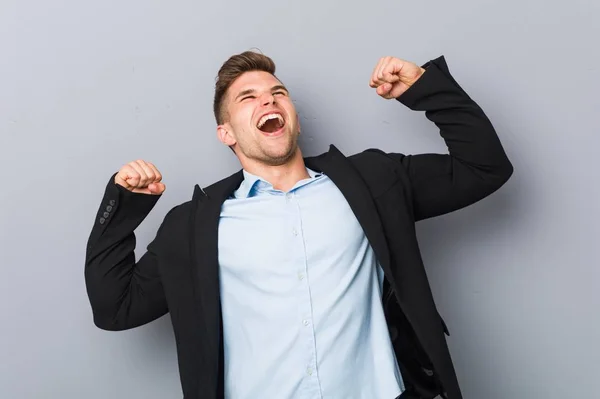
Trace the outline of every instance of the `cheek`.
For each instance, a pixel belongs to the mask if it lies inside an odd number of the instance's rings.
[[[254,108],[253,104],[248,103],[239,109],[238,114],[238,118],[242,123],[251,124]]]
[[[298,114],[294,106],[290,103],[285,107],[286,111],[289,116],[291,120],[295,125],[299,126],[300,122],[300,119]]]
[[[292,114],[292,122],[295,128],[294,130],[297,130],[298,132],[301,130],[300,119],[298,114]]]
[[[230,122],[235,132],[241,133],[247,131],[253,127],[252,120],[252,110],[240,108],[230,115]]]

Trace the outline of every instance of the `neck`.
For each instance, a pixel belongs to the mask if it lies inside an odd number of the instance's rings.
[[[270,165],[262,163],[247,161],[242,163],[244,170],[261,178],[273,185],[275,189],[287,192],[299,181],[310,177],[306,169],[300,148],[298,148],[292,158],[282,165]]]

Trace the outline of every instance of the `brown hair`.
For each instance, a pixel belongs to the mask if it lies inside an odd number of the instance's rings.
[[[226,112],[223,108],[223,104],[226,96],[227,91],[234,81],[245,72],[254,71],[262,71],[267,72],[275,76],[275,64],[272,59],[265,55],[252,51],[245,51],[245,52],[231,56],[221,67],[218,72],[215,87],[215,91],[213,107],[217,124],[223,124],[227,117]]]

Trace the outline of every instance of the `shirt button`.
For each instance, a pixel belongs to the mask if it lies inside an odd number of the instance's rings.
[[[303,322],[304,326],[308,326],[309,325],[309,321],[308,320],[304,320]]]
[[[298,231],[294,228],[292,231],[293,235],[296,236],[298,235]]]
[[[302,273],[298,273],[298,278],[299,280],[303,280],[304,278],[304,274]]]
[[[307,371],[306,371],[309,376],[312,375],[313,371],[312,368],[308,367],[310,368],[307,368]]]

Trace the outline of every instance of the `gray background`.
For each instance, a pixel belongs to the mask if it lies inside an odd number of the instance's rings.
[[[230,55],[256,46],[276,60],[280,77],[290,88],[302,117],[304,150],[309,156],[323,151],[333,142],[347,155],[371,146],[408,153],[446,151],[435,127],[422,115],[380,98],[367,86],[371,72],[380,56],[391,55],[422,63],[444,54],[456,79],[490,116],[515,167],[515,175],[499,192],[471,207],[418,225],[420,241],[437,303],[451,330],[449,343],[466,399],[506,399],[600,398],[597,387],[600,370],[599,265],[600,207],[597,109],[600,105],[599,97],[598,2],[581,0],[567,2],[478,0],[412,2],[392,1],[212,1],[151,1],[1,0],[0,5],[0,185],[0,250],[1,280],[0,399],[61,398],[176,398],[181,397],[173,337],[168,316],[141,328],[119,333],[104,332],[94,327],[83,281],[85,244],[108,178],[124,163],[140,158],[154,162],[166,176],[167,192],[138,231],[138,253],[142,252],[169,208],[190,198],[195,182],[205,186],[239,168],[235,156],[217,141],[212,113],[213,82],[218,67]]]

